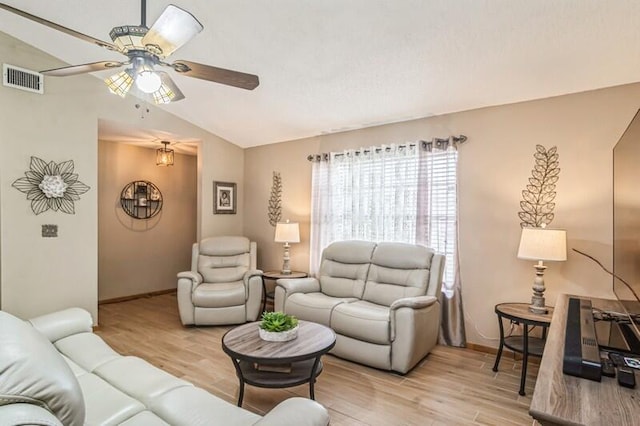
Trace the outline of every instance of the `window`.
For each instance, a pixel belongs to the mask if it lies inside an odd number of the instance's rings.
[[[445,288],[452,286],[455,274],[455,246],[457,238],[457,187],[457,151],[453,149],[428,151],[418,144],[375,147],[329,154],[326,160],[313,162],[311,245],[310,268],[312,275],[318,271],[322,250],[333,241],[356,239],[378,242],[389,241],[424,244],[446,255],[445,278]]]

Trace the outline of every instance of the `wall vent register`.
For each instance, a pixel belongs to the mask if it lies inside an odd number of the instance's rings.
[[[5,86],[40,94],[44,94],[44,77],[41,73],[4,63],[3,66],[3,85]]]

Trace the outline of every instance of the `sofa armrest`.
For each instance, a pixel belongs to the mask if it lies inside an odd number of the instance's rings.
[[[440,326],[440,317],[441,313],[440,304],[434,296],[419,296],[417,297],[405,298],[395,301],[390,308],[390,323],[392,363],[391,369],[402,374],[406,373],[424,357],[430,352],[432,348],[436,345]]]
[[[316,278],[310,277],[309,278],[289,279],[278,279],[276,283],[274,298],[274,310],[285,312],[285,302],[288,297],[295,293],[303,293],[320,292],[320,286],[319,282]]]
[[[320,292],[320,287],[319,282],[316,278],[311,277],[307,278],[287,279],[278,279],[276,283],[278,287],[282,287],[285,291],[288,296],[294,293],[301,293]]]
[[[262,272],[262,270],[252,269],[253,270],[249,270],[244,274],[243,279],[246,288],[249,285],[249,281],[254,277],[256,277],[262,279],[263,270]]]
[[[30,319],[29,321],[33,327],[43,334],[52,342],[54,342],[65,337],[75,334],[86,332],[92,332],[93,321],[89,312],[80,308],[71,308],[55,312]]]
[[[396,310],[404,307],[414,309],[419,309],[427,307],[437,302],[437,298],[433,296],[418,296],[412,297],[402,298],[394,301],[390,306],[390,310]]]
[[[192,285],[192,289],[193,289],[204,281],[201,274],[197,272],[189,271],[182,271],[184,272],[179,272],[177,275],[178,280],[183,279],[187,279],[191,281]]]
[[[262,305],[263,295],[263,281],[262,277],[263,271],[255,269],[247,271],[244,275],[243,280],[245,288],[246,314],[246,321],[249,322],[256,321],[261,313],[260,309]]]
[[[49,426],[63,426],[59,419],[46,409],[34,404],[24,403],[14,403],[12,404],[4,405],[0,406],[0,426],[28,425]]]
[[[253,425],[258,426],[325,426],[329,424],[329,415],[326,409],[318,403],[309,399],[298,397],[293,397],[282,402],[275,407],[262,418]]]

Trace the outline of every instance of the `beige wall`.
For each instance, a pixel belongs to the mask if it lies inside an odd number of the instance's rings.
[[[561,171],[557,189],[556,217],[551,226],[568,230],[568,246],[584,250],[596,256],[607,265],[611,265],[612,221],[612,149],[640,106],[640,83],[590,92],[510,105],[482,109],[253,148],[245,151],[245,234],[258,242],[259,267],[263,269],[280,268],[281,246],[273,242],[273,228],[269,226],[266,210],[273,170],[282,172],[284,217],[301,222],[301,243],[292,247],[292,265],[294,269],[308,271],[308,261],[311,164],[305,159],[308,154],[359,147],[465,134],[470,140],[459,149],[459,230],[461,271],[467,334],[469,342],[497,346],[498,331],[493,306],[502,301],[529,301],[534,273],[531,262],[516,259],[520,233],[518,213],[521,195],[533,166],[535,144],[558,147]],[[548,305],[553,305],[558,294],[564,292],[612,298],[611,279],[593,263],[570,250],[566,263],[550,263],[546,275]]]
[[[195,156],[175,154],[175,166],[165,167],[156,166],[156,150],[121,143],[100,140],[98,146],[98,301],[175,288],[177,283],[176,276],[178,272],[190,269],[191,247],[196,240],[197,194],[197,160]],[[120,205],[120,195],[124,186],[135,180],[148,180],[158,187],[163,197],[163,206],[161,211],[151,219],[135,219],[126,214]]]
[[[0,215],[1,273],[0,280],[1,308],[21,317],[29,317],[72,306],[79,306],[89,310],[97,322],[98,278],[98,213],[97,208],[98,120],[103,119],[151,129],[156,129],[200,140],[198,164],[198,236],[242,232],[243,210],[239,204],[238,215],[213,216],[212,211],[212,180],[236,181],[242,201],[243,149],[170,114],[171,105],[164,110],[150,106],[151,111],[143,119],[134,105],[140,101],[132,97],[122,99],[108,93],[102,81],[92,76],[81,76],[60,78],[45,77],[45,95],[39,95],[0,86]],[[11,187],[12,181],[24,175],[32,155],[56,162],[73,159],[81,181],[92,187],[76,204],[76,215],[70,215],[48,211],[38,216],[33,215],[24,194]],[[35,70],[59,67],[61,62],[5,34],[0,32],[0,62]],[[40,225],[50,223],[59,225],[59,238],[45,239],[40,236]]]

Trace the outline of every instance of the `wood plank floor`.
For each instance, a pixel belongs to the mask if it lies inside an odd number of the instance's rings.
[[[332,425],[527,425],[535,424],[527,413],[537,373],[537,365],[529,365],[526,393],[524,397],[518,395],[521,362],[508,355],[503,356],[498,374],[491,371],[495,356],[471,350],[438,346],[406,376],[381,371],[363,366],[329,355],[323,357],[324,369],[316,384],[316,399],[330,411]],[[233,404],[237,401],[238,383],[231,361],[221,348],[221,338],[230,327],[182,327],[178,316],[176,294],[158,296],[99,306],[100,326],[96,332],[121,354],[138,356],[175,375],[189,381]],[[262,415],[287,397],[296,396],[308,397],[308,385],[285,389],[264,389],[246,386],[243,407]]]

